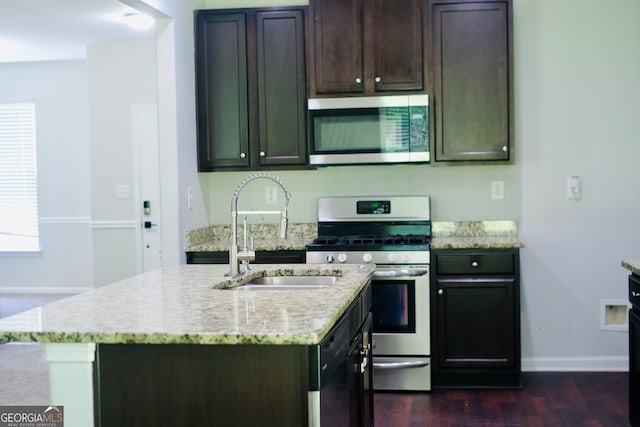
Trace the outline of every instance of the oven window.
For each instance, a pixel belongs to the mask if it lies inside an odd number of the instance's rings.
[[[415,281],[411,280],[375,280],[372,282],[373,304],[373,332],[415,333],[416,329],[415,320]]]

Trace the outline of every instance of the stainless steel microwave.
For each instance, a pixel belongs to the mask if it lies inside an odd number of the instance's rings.
[[[310,164],[317,165],[395,163],[429,162],[429,142],[428,95],[401,95],[399,96],[387,96],[340,98],[314,98],[308,100],[310,131]]]

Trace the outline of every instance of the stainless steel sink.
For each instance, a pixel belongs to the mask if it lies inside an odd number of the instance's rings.
[[[338,278],[334,276],[263,276],[251,280],[246,283],[233,289],[258,290],[297,290],[295,289],[305,290],[326,288],[335,284]]]

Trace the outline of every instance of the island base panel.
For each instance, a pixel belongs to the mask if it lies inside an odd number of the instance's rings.
[[[198,426],[302,426],[307,424],[308,354],[305,346],[234,345],[158,345],[152,344],[110,345],[100,344],[97,350],[97,380],[96,389],[101,427],[116,426],[120,427],[145,425]]]

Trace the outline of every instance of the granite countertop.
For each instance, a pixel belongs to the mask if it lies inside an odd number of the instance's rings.
[[[517,223],[514,221],[470,221],[448,222],[439,221],[432,223],[432,230],[431,249],[500,249],[521,248],[525,245],[518,240],[518,234]]]
[[[438,221],[432,221],[432,230],[431,249],[478,249],[521,248],[525,245],[518,240],[518,229],[516,221],[458,221],[454,222]],[[277,239],[277,225],[269,224],[256,224],[248,226],[254,238],[255,250],[305,250],[307,244],[311,243],[317,236],[317,223],[305,223],[303,224],[291,224],[288,229],[287,238],[283,240]],[[223,252],[229,250],[230,238],[230,227],[226,225],[214,225],[188,231],[185,236],[185,252]],[[242,239],[242,231],[237,235]]]
[[[277,345],[287,344],[306,345],[318,344],[348,307],[373,274],[374,266],[283,264],[279,265],[254,265],[251,273],[235,279],[223,276],[228,272],[228,265],[184,265],[163,268],[139,275],[0,320],[0,343],[14,341],[94,343],[201,344],[254,344]],[[336,283],[328,288],[303,290],[261,290],[255,291],[233,288],[255,277],[265,275],[340,275]]]
[[[623,260],[621,264],[622,266],[633,273],[637,275],[640,275],[640,260]]]
[[[278,239],[278,225],[270,224],[248,224],[248,229],[254,240],[254,249],[267,251],[284,250],[305,250],[307,244],[311,243],[317,236],[317,223],[303,223],[301,224],[290,224],[287,229],[287,235],[285,239]],[[227,225],[212,225],[210,226],[188,231],[185,235],[185,252],[225,252],[229,250],[231,238],[231,227]],[[243,229],[238,227],[238,243],[243,240]]]

